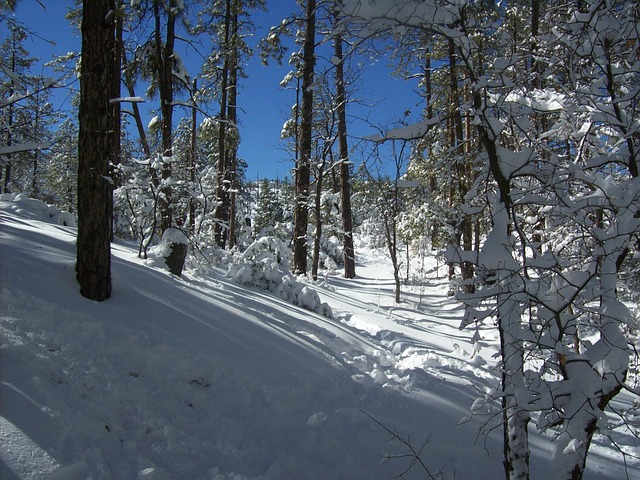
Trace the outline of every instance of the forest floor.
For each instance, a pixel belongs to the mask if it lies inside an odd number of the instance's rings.
[[[0,478],[12,479],[342,479],[433,478],[467,480],[502,478],[502,446],[497,405],[485,406],[469,415],[475,400],[496,387],[497,332],[490,328],[459,330],[463,307],[447,295],[449,286],[435,258],[414,259],[421,270],[421,284],[405,286],[401,305],[394,302],[390,264],[383,251],[358,246],[357,279],[346,280],[331,272],[313,286],[333,311],[333,318],[313,314],[264,291],[230,282],[221,268],[188,271],[180,279],[137,258],[137,246],[120,240],[113,244],[113,296],[101,304],[81,298],[75,279],[75,228],[57,224],[59,214],[36,201],[5,196],[0,200]],[[589,457],[586,479],[640,479],[640,444],[627,430],[614,430],[617,447],[604,435],[596,435]],[[532,479],[548,478],[554,441],[532,430]],[[617,397],[614,408],[626,408],[638,399],[625,392]]]

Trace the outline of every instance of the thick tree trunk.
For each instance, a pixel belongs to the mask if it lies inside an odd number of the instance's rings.
[[[464,128],[461,110],[460,93],[458,82],[457,59],[453,40],[449,38],[450,88],[451,99],[450,104],[451,127],[450,134],[450,146],[456,157],[456,181],[458,201],[462,203],[469,189],[471,171],[467,164],[464,133]],[[461,245],[464,251],[469,251],[473,249],[472,236],[472,221],[468,215],[463,214],[460,230]],[[464,293],[471,293],[475,290],[470,280],[474,277],[474,265],[470,262],[462,262],[460,267]]]
[[[228,82],[228,56],[225,54],[221,76],[222,77],[221,88],[218,141],[218,158],[217,173],[216,200],[218,203],[215,214],[216,220],[215,241],[218,246],[224,248],[226,244],[226,240],[228,221],[228,211],[227,188],[225,183],[227,168],[226,162],[227,158],[226,153],[227,112]],[[224,28],[224,43],[226,49],[228,45],[230,24],[230,1],[227,0]]]
[[[162,233],[173,225],[173,212],[172,201],[173,191],[171,186],[167,182],[171,176],[172,140],[173,88],[173,54],[175,38],[175,14],[173,8],[167,9],[166,40],[163,47],[160,38],[161,33],[159,7],[156,2],[156,46],[158,54],[159,76],[159,85],[162,119],[162,153],[163,159],[161,172],[160,201],[160,226]]]
[[[312,277],[314,281],[318,278],[320,247],[322,231],[322,215],[321,202],[324,174],[324,164],[318,168],[316,182],[316,192],[314,206],[316,224],[315,229],[313,252],[312,261]]]
[[[237,2],[234,2],[231,23],[231,37],[229,71],[229,87],[228,110],[228,117],[230,124],[234,130],[233,142],[227,150],[230,190],[229,200],[229,249],[233,248],[236,243],[236,193],[238,188],[237,155],[238,144],[239,138],[237,124],[237,96],[238,74],[238,7]]]
[[[155,35],[158,69],[158,79],[162,118],[162,154],[161,181],[159,190],[160,228],[163,234],[173,226],[173,190],[169,182],[172,173],[173,149],[172,143],[173,127],[172,119],[173,111],[173,71],[176,15],[176,0],[171,0],[166,12],[167,17],[166,28],[166,39],[163,46],[161,38],[161,33],[159,3],[155,4],[155,14],[156,28]],[[186,244],[171,241],[170,246],[170,253],[165,259],[165,263],[173,274],[180,276],[182,272],[188,249]]]
[[[528,431],[529,415],[518,404],[514,391],[524,385],[524,353],[521,319],[522,309],[518,302],[512,298],[512,293],[508,291],[499,295],[497,301],[497,318],[501,344],[502,366],[502,377],[501,382],[502,392],[504,458],[505,475],[508,480],[529,480],[529,452]],[[506,246],[510,231],[512,209],[511,188],[509,180],[502,172],[494,134],[485,123],[477,126],[480,140],[487,153],[490,172],[498,187],[499,199],[493,210],[492,217],[494,224],[494,231],[498,226],[503,230],[499,232],[499,240]],[[476,111],[481,112],[484,107],[480,91],[474,91],[473,100]],[[503,264],[507,265],[511,259],[506,251]]]
[[[519,337],[522,310],[520,305],[510,297],[510,292],[498,296],[497,303],[499,328],[502,357],[502,396],[504,467],[506,480],[529,480],[529,451],[528,432],[529,414],[519,405],[516,395],[516,390],[524,385],[524,364],[522,342]]]
[[[113,135],[112,106],[110,102],[114,72],[114,0],[85,0],[83,4],[82,35],[82,56],[80,86],[78,190],[78,227],[76,271],[82,295],[92,300],[103,301],[111,296],[111,263],[110,250],[112,189],[109,179],[114,144]]]
[[[346,110],[346,98],[344,80],[344,71],[343,58],[342,37],[338,34],[334,39],[334,53],[337,60],[335,73],[336,89],[337,114],[338,118],[338,139],[340,158],[340,184],[342,211],[343,240],[344,256],[344,278],[355,278],[356,274],[355,269],[355,257],[353,239],[352,211],[351,204],[349,163],[347,137]],[[337,19],[337,9],[335,14]]]
[[[303,47],[303,59],[302,108],[300,132],[300,156],[297,167],[296,176],[296,200],[294,216],[293,263],[293,273],[298,274],[307,274],[307,242],[308,208],[310,181],[310,168],[312,144],[313,94],[312,88],[314,79],[315,58],[314,54],[315,48],[315,14],[316,4],[315,0],[307,0],[305,21],[306,29]]]

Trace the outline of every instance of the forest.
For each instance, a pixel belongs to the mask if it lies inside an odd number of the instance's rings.
[[[491,328],[499,336],[500,384],[471,409],[498,403],[504,451],[504,475],[509,480],[530,478],[530,429],[551,433],[562,455],[553,458],[556,478],[581,479],[592,440],[620,392],[638,397],[638,321],[640,287],[640,3],[626,0],[572,0],[559,4],[546,0],[483,1],[463,0],[311,0],[291,2],[291,13],[254,42],[252,15],[271,6],[263,0],[98,0],[69,5],[67,19],[81,32],[83,49],[51,59],[57,78],[39,76],[27,44],[34,31],[14,13],[18,0],[1,0],[2,59],[0,77],[0,186],[2,194],[34,198],[73,214],[78,227],[76,272],[82,296],[103,302],[111,297],[111,245],[114,238],[135,241],[140,259],[159,256],[173,275],[223,265],[235,281],[274,292],[301,306],[329,316],[326,306],[305,295],[302,285],[320,282],[327,271],[353,280],[359,273],[354,237],[366,234],[369,248],[384,248],[393,271],[395,304],[403,304],[403,287],[419,281],[409,268],[427,254],[448,265],[448,295],[465,308],[461,329]],[[293,94],[290,117],[284,120],[281,135],[291,162],[291,178],[246,179],[246,166],[255,160],[238,155],[242,119],[241,88],[253,88],[244,66],[250,56],[259,56],[265,64],[289,64],[290,72],[280,83]],[[417,83],[422,104],[398,106],[412,112],[386,125],[371,124],[369,134],[353,131],[351,108],[377,108],[362,105],[358,84],[372,58],[390,63],[389,75]],[[198,71],[188,71],[180,55],[187,44],[207,45]],[[73,96],[72,111],[56,110],[54,97],[67,89]],[[632,408],[617,419],[638,435],[638,415]],[[155,111],[150,121],[141,107]]]

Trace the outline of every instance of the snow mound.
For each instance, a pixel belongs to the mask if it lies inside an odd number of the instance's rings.
[[[47,204],[39,200],[29,198],[21,194],[0,194],[0,209],[11,211],[18,216],[22,217],[51,223],[62,226],[76,227],[76,220],[74,215],[68,212],[62,212],[55,207]]]

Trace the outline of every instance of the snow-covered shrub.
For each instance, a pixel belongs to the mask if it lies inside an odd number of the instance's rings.
[[[230,264],[226,276],[235,282],[244,285],[256,287],[275,293],[284,300],[309,310],[331,318],[333,315],[331,309],[326,303],[322,303],[317,292],[308,286],[300,282],[289,272],[288,263],[289,250],[281,240],[275,237],[262,237],[249,246],[235,262]]]
[[[344,265],[344,251],[343,246],[337,236],[332,236],[328,238],[322,235],[320,240],[319,265],[323,268],[331,272],[337,269],[338,265]],[[310,237],[308,242],[312,243],[313,239]]]
[[[287,249],[281,241],[275,237],[262,237],[250,245],[235,263],[230,264],[227,273],[227,277],[242,285],[248,285],[275,292],[282,282],[282,278],[288,270],[285,254]]]
[[[119,187],[114,190],[113,197],[114,205],[113,209],[114,215],[114,233],[117,237],[136,239],[139,244],[139,256],[144,259],[147,255],[147,249],[156,241],[154,229],[156,225],[157,199],[152,187],[148,168],[150,163],[145,160],[132,160],[122,162],[119,167],[123,175],[127,176],[127,180]]]

